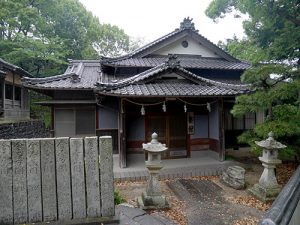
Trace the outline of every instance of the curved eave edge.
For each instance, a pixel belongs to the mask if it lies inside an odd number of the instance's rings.
[[[174,71],[178,70],[185,74],[185,78],[193,81],[204,82],[208,84],[217,86],[225,88],[229,88],[235,90],[250,90],[251,86],[247,84],[241,85],[237,85],[225,83],[219,81],[215,81],[210,79],[204,78],[193,73],[185,69],[180,66],[172,67],[169,66],[165,63],[150,69],[134,76],[115,83],[107,83],[97,82],[96,84],[96,88],[100,90],[112,90],[128,86],[142,81],[150,78],[158,74],[170,69]]]
[[[93,88],[86,88],[80,87],[76,88],[72,87],[73,88],[69,87],[64,87],[66,88],[60,87],[43,87],[27,84],[24,83],[23,86],[29,89],[36,90],[52,90],[50,91],[59,90],[78,90],[78,91],[82,90],[89,91],[89,90],[93,91],[95,89]]]
[[[233,97],[247,93],[247,92],[235,94],[227,95],[229,94],[223,95],[136,95],[124,94],[106,93],[108,92],[95,91],[96,94],[107,96],[119,97],[123,97],[140,98],[166,98],[170,97],[177,98],[182,98],[182,97],[186,98],[190,98],[207,97],[211,98],[216,97]]]

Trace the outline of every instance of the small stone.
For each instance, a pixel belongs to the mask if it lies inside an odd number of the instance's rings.
[[[223,174],[221,180],[222,182],[231,187],[238,190],[241,189],[243,189],[245,186],[245,169],[239,166],[230,166]]]

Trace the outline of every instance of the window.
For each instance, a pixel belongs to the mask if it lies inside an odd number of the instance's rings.
[[[13,100],[13,85],[9,84],[5,84],[5,98],[8,99]]]
[[[56,109],[55,112],[55,136],[58,137],[74,137],[75,135],[75,127],[74,112],[76,112],[72,109]]]
[[[21,87],[15,86],[15,100],[20,101],[21,101]]]
[[[188,42],[185,40],[183,41],[182,41],[181,45],[185,48],[189,47],[188,46]]]
[[[89,135],[94,135],[95,133],[95,109],[78,109],[80,110],[76,110],[76,135],[80,135],[84,134]]]
[[[236,130],[243,130],[244,128],[244,120],[243,116],[242,118],[235,118],[234,116],[233,121],[233,129]]]
[[[246,113],[245,116],[245,129],[253,129],[255,125],[255,113]]]
[[[96,125],[95,116],[95,108],[91,108],[61,109],[57,108],[56,110],[55,108],[55,136],[58,137],[69,137],[84,136],[95,135],[95,129],[96,131],[95,123]]]

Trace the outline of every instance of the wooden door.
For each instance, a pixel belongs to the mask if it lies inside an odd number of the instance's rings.
[[[169,139],[168,143],[169,149],[169,156],[172,157],[186,157],[187,155],[187,125],[186,118],[185,114],[173,114],[168,117],[168,135]]]
[[[187,137],[186,118],[185,114],[178,114],[180,115],[172,114],[165,114],[161,115],[148,115],[146,118],[146,132],[147,142],[151,141],[151,136],[154,131],[158,134],[158,141],[166,144],[169,149],[164,155],[163,158],[186,157],[187,155]]]

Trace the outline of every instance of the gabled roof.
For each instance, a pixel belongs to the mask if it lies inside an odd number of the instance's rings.
[[[57,89],[79,90],[83,89],[88,90],[93,90],[95,84],[100,78],[102,76],[100,64],[99,60],[83,60],[79,61],[71,61],[71,63],[67,69],[64,74],[49,77],[41,78],[28,78],[26,77],[22,79],[24,86],[34,89],[48,89],[46,90],[54,89],[59,90]]]
[[[33,77],[30,73],[20,67],[17,66],[13,64],[7,62],[1,58],[0,59],[0,68],[4,68],[0,71],[0,73],[5,74],[6,74],[6,72],[2,70],[5,68],[9,70],[14,71],[20,75],[21,76]]]
[[[234,95],[244,93],[250,90],[250,85],[240,84],[241,85],[234,84],[230,84],[205,78],[188,71],[180,66],[180,61],[177,60],[176,56],[171,56],[169,60],[162,64],[136,75],[113,83],[109,83],[97,82],[97,88],[96,92],[106,95],[125,96],[176,96],[214,96],[218,95],[222,96],[227,95]],[[175,73],[186,79],[184,80],[176,82],[167,81],[158,83],[154,82],[163,74]],[[186,82],[187,80],[191,82]]]
[[[198,33],[198,30],[196,30],[194,24],[190,18],[185,18],[183,22],[181,22],[180,27],[174,31],[142,47],[137,49],[131,53],[118,57],[113,58],[103,57],[103,61],[112,62],[132,58],[139,58],[144,57],[150,54],[164,46],[169,43],[184,37],[189,36],[198,42],[205,46],[213,52],[217,53],[218,55],[227,60],[233,62],[240,62],[240,61],[227,53],[210,41],[203,36]]]

